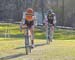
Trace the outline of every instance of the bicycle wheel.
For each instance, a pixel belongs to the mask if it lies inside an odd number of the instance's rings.
[[[50,24],[48,24],[48,35],[47,40],[48,38],[47,43],[48,44],[50,44]]]
[[[29,52],[31,53],[31,45],[29,48]]]
[[[26,28],[26,30],[25,41],[26,53],[27,56],[30,52],[31,54],[31,49],[30,42],[30,38],[28,30],[28,28]]]
[[[28,55],[28,47],[26,47],[26,55]]]
[[[28,38],[29,36],[29,51],[31,54],[31,36],[29,34]]]
[[[31,46],[30,45],[26,45],[25,43],[25,48],[26,54],[27,56],[30,52],[31,54]]]
[[[30,52],[31,54],[31,47],[29,46],[30,47],[26,47],[26,54],[27,56]]]

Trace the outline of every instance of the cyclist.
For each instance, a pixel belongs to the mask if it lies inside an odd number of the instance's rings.
[[[50,36],[49,34],[50,40],[49,41],[53,42],[52,41],[53,37],[54,27],[56,23],[56,16],[52,9],[49,9],[47,15],[45,16],[44,25],[46,26],[46,30],[47,36],[46,34],[48,40],[48,38],[48,27],[50,27],[50,31],[49,29],[50,33]],[[47,25],[50,24],[51,26],[49,26]],[[48,42],[47,41],[47,43],[48,43]]]
[[[26,11],[25,15],[23,17],[23,23],[22,28],[28,27],[30,31],[31,37],[31,45],[33,49],[34,45],[34,22],[35,18],[34,13],[32,8],[28,8]]]

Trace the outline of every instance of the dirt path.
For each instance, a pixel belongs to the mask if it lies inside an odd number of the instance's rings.
[[[44,41],[44,43],[39,42],[41,43],[38,43],[38,40],[36,46],[33,50],[32,48],[32,53],[28,54],[30,55],[25,55],[25,51],[23,43],[23,41],[17,41],[19,42],[13,41],[14,42],[10,41],[7,42],[8,43],[12,43],[10,44],[6,44],[2,47],[0,46],[2,48],[5,47],[3,48],[5,49],[0,49],[0,58],[1,56],[0,60],[75,60],[75,41],[71,40],[63,40],[65,41],[61,40],[62,41],[55,40],[57,41],[53,41],[50,45],[46,45]],[[1,46],[3,43],[4,45],[5,41],[1,44],[1,41],[0,44]],[[15,43],[17,44],[14,44]],[[11,48],[12,47],[14,48]]]

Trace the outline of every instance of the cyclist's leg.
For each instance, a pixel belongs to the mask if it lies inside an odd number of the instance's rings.
[[[31,42],[33,48],[34,46],[34,27],[33,24],[30,28],[31,38]]]

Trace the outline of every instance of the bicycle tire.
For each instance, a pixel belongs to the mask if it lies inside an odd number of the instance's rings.
[[[26,29],[27,33],[26,32],[27,35],[25,37],[25,42],[26,50],[26,54],[27,56],[30,52],[31,54],[31,49],[30,42],[30,38],[31,38],[28,34],[28,28]]]
[[[29,51],[31,54],[31,42],[30,44],[31,40],[31,36],[29,36],[29,45],[30,43],[29,47]]]
[[[28,55],[28,48],[26,46],[26,55]]]
[[[27,56],[30,52],[31,54],[31,46],[27,47],[26,48],[26,54]]]
[[[47,44],[50,44],[50,35],[49,37],[50,33],[50,24],[48,24],[48,37]]]
[[[29,52],[31,53],[31,45],[29,48]]]

